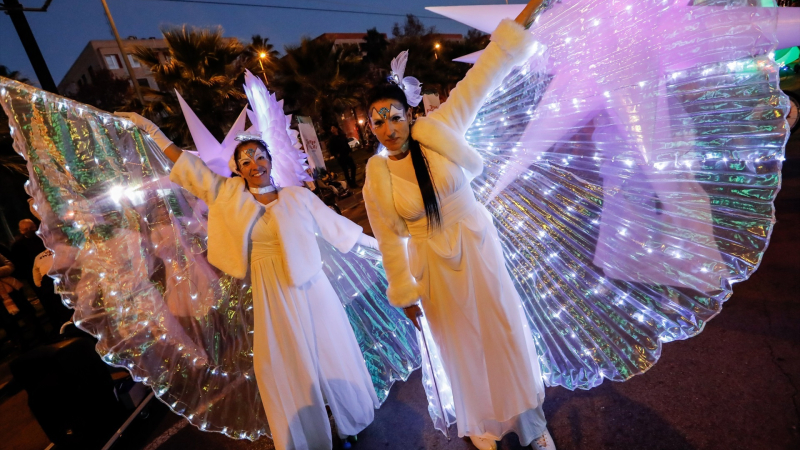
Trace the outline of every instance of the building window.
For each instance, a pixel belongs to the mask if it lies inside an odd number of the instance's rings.
[[[140,63],[139,63],[138,59],[136,59],[134,55],[130,54],[128,54],[128,58],[132,68],[136,68],[140,67]]]
[[[109,70],[120,69],[121,67],[121,63],[119,58],[118,55],[114,54],[104,55],[105,62]]]
[[[149,83],[147,78],[140,78],[142,79],[137,79],[138,85],[142,87],[148,87],[149,89]]]

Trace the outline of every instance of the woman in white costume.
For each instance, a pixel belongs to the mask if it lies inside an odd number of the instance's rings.
[[[368,161],[364,195],[368,215],[381,251],[389,284],[387,296],[394,305],[402,307],[416,326],[421,304],[441,353],[444,369],[451,382],[459,436],[469,436],[478,449],[496,449],[496,441],[509,431],[517,432],[523,445],[533,444],[535,448],[555,449],[542,410],[544,388],[534,344],[520,313],[520,299],[505,266],[497,231],[487,210],[475,198],[469,182],[482,171],[482,158],[465,141],[464,134],[488,94],[495,89],[512,68],[529,57],[533,41],[527,29],[541,0],[532,0],[516,20],[504,20],[498,27],[484,53],[439,109],[412,125],[411,107],[419,104],[419,82],[411,77],[403,78],[406,52],[394,61],[389,82],[375,87],[366,98],[371,129],[386,150]]]
[[[347,253],[356,243],[374,247],[375,240],[363,234],[361,227],[332,211],[307,189],[295,185],[277,190],[271,181],[272,159],[268,147],[258,136],[242,136],[229,165],[238,177],[226,178],[210,170],[201,159],[178,148],[151,122],[137,115],[125,114],[139,127],[148,133],[174,164],[169,178],[205,201],[209,208],[208,233],[208,260],[219,269],[238,278],[245,278],[249,272],[252,284],[254,311],[254,365],[257,382],[276,448],[320,450],[332,449],[332,440],[326,404],[330,407],[341,437],[355,435],[371,423],[379,403],[361,352],[340,301],[322,270],[320,253],[315,234],[319,234],[339,250]]]

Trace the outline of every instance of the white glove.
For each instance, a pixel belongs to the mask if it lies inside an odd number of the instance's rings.
[[[366,247],[373,249],[378,250],[378,241],[374,238],[362,233],[357,240],[357,244]]]
[[[136,113],[130,112],[116,112],[113,114],[126,119],[134,123],[139,129],[143,131],[152,138],[162,151],[166,150],[173,142],[169,139],[166,136],[153,122]]]

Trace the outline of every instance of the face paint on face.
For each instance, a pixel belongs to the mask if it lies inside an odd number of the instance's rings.
[[[373,103],[370,109],[370,128],[373,133],[378,139],[382,145],[392,152],[399,151],[407,147],[410,134],[410,117],[411,111],[406,111],[402,103],[396,100],[388,99],[384,99]]]
[[[240,152],[240,157],[237,162],[242,169],[249,167],[251,164],[255,164],[261,159],[267,159],[267,154],[259,147],[255,147],[246,149]]]
[[[393,105],[391,105],[389,116],[390,119],[400,121],[406,121],[406,116],[403,111],[397,108]]]
[[[383,120],[388,120],[390,112],[390,110],[385,107],[384,107],[379,110],[372,108],[371,113],[372,118],[373,122],[375,122],[382,119]]]

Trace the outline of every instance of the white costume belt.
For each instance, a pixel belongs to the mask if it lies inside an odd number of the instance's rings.
[[[254,241],[252,245],[251,261],[254,262],[264,258],[275,256],[282,256],[281,246],[279,241],[274,241],[266,243]]]
[[[477,202],[470,184],[465,184],[461,189],[445,198],[439,198],[439,208],[442,225],[439,231],[445,229],[459,222],[474,211],[477,206]],[[412,237],[420,237],[424,238],[429,236],[427,217],[423,215],[423,217],[414,221],[406,221],[409,232]]]

